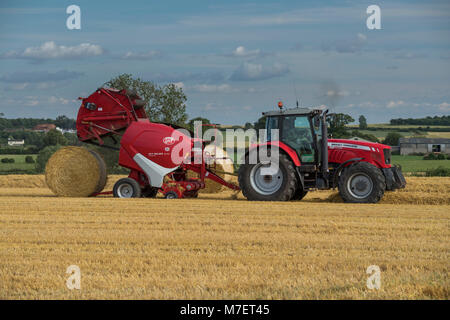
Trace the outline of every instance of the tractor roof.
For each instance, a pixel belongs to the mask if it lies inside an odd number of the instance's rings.
[[[289,109],[286,109],[278,110],[263,112],[263,116],[275,116],[294,115],[305,115],[313,113],[318,113],[319,115],[322,111],[321,109],[307,108],[293,108]]]

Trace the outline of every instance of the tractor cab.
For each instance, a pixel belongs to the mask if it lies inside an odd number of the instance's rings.
[[[323,129],[321,124],[323,120],[322,110],[305,108],[296,108],[292,109],[266,112],[262,114],[267,117],[266,123],[267,141],[280,141],[295,151],[299,159],[302,164],[310,164],[320,165],[322,148],[319,147],[322,143]],[[276,136],[278,132],[278,137]]]

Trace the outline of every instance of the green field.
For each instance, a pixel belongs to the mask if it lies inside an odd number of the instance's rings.
[[[370,128],[377,128],[396,129],[409,129],[413,130],[418,128],[420,127],[425,128],[429,127],[430,128],[448,128],[448,126],[438,125],[392,125],[388,123],[382,123],[380,124],[368,124],[369,129]],[[359,128],[359,124],[350,124],[352,125],[348,125],[348,127],[353,128]]]
[[[423,156],[410,156],[392,155],[392,164],[396,164],[401,166],[403,172],[409,172],[413,173],[418,172],[424,172],[428,169],[433,169],[439,167],[450,168],[450,160],[423,160]]]
[[[0,155],[0,160],[4,158],[11,158],[15,160],[15,162],[13,163],[1,163],[0,161],[0,172],[19,171],[30,171],[35,169],[35,164],[33,163],[26,163],[25,161],[25,157],[29,155]],[[37,156],[37,155],[30,155],[32,156],[35,161]]]
[[[406,138],[416,137],[433,138],[450,138],[450,126],[444,126],[432,125],[428,126],[422,125],[401,125],[379,124],[368,124],[368,129],[364,130],[360,130],[358,124],[353,124],[346,127],[350,130],[357,130],[365,134],[371,134],[377,137],[381,141],[385,138],[388,133],[393,132],[397,132],[401,135]],[[436,131],[427,131],[426,128],[433,129],[448,129],[444,132]],[[419,128],[423,128],[420,131]]]

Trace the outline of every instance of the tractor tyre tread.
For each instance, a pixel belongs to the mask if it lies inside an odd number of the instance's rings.
[[[344,169],[339,178],[338,187],[340,195],[344,202],[351,203],[376,203],[380,201],[383,196],[386,189],[386,185],[385,178],[382,172],[379,168],[374,165],[370,163],[361,161],[352,164]],[[356,172],[362,172],[366,174],[371,178],[373,185],[373,189],[371,193],[365,198],[360,199],[352,196],[347,189],[347,183],[349,178]]]

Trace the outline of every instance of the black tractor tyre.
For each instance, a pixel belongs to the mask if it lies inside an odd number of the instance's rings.
[[[348,203],[376,203],[380,201],[383,196],[386,189],[386,185],[385,178],[381,170],[375,166],[367,162],[357,162],[344,169],[339,178],[338,187],[341,198]]]
[[[300,186],[299,186],[292,199],[293,200],[301,200],[307,195],[308,191],[302,190],[304,189]]]
[[[131,178],[122,178],[116,182],[113,188],[113,193],[114,197],[121,198],[140,198],[141,196],[141,187],[137,181]]]
[[[252,171],[255,166],[260,166],[259,159],[257,164],[248,164],[248,156],[246,159],[245,163],[240,166],[238,173],[238,181],[243,194],[248,200],[253,201],[288,201],[292,199],[297,189],[297,178],[294,166],[291,160],[284,154],[280,153],[278,161],[280,169],[283,179],[278,189],[272,193],[268,194],[261,193],[260,191],[252,186]]]
[[[159,190],[158,188],[149,186],[145,186],[141,191],[141,196],[145,198],[154,198],[156,197]]]

